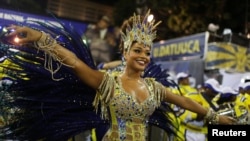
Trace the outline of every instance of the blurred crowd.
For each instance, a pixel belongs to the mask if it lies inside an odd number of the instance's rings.
[[[237,119],[237,124],[245,125],[250,124],[249,120],[250,114],[249,115],[250,107],[250,83],[248,79],[238,85],[238,89],[235,89],[229,86],[222,86],[219,81],[214,78],[209,78],[205,80],[203,84],[196,87],[191,86],[190,81],[191,76],[193,80],[193,78],[190,74],[183,72],[179,72],[176,77],[177,82],[179,87],[177,88],[170,88],[174,93],[179,95],[188,97],[196,101],[203,106],[207,108],[211,108],[218,113],[222,115],[227,115],[233,118]],[[178,108],[173,105],[174,109],[177,114],[178,118],[178,122],[180,125],[179,132],[182,137],[182,140],[193,141],[202,141],[207,140],[207,136],[208,130],[207,126],[196,114],[189,111]]]

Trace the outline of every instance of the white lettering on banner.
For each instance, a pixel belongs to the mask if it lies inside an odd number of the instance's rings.
[[[44,20],[31,17],[27,17],[27,19],[25,20],[30,21],[38,21],[44,23],[45,21]]]
[[[59,23],[54,21],[47,21],[50,23],[54,25],[59,27],[60,25],[60,27],[63,26]]]
[[[225,131],[221,131],[217,129],[212,129],[212,136],[247,136],[247,135],[246,131],[233,131],[232,129]]]
[[[12,22],[17,23],[30,24],[38,26],[41,26],[36,22],[40,21],[38,22],[44,23],[48,23],[52,25],[52,26],[56,26],[60,28],[71,26],[72,26],[76,29],[80,29],[76,31],[78,34],[82,35],[85,30],[87,26],[87,24],[82,22],[76,22],[76,23],[73,21],[63,20],[59,18],[57,19],[51,16],[41,16],[29,14],[7,10],[1,9],[0,7],[0,21],[3,22],[7,22],[5,23]]]
[[[44,22],[52,24],[56,26],[61,26],[60,23],[59,23],[55,21],[50,21],[46,20],[46,21],[42,19],[39,19],[31,17],[27,17],[27,23],[29,23],[34,24],[34,20],[35,22],[39,21],[38,22],[46,23]]]
[[[34,21],[36,21],[38,20],[28,21],[30,20],[26,21],[26,23],[30,24],[39,25]]]
[[[23,16],[16,15],[12,14],[4,14],[3,17],[4,19],[16,21],[21,22],[25,21],[24,20]]]
[[[1,13],[0,14],[0,18],[3,18],[3,15],[5,14]]]
[[[201,51],[200,47],[200,43],[199,40],[191,40],[183,42],[182,42],[165,45],[161,45],[159,48],[155,48],[154,47],[153,52],[154,57],[158,57],[169,56],[178,55],[189,54],[196,53]]]

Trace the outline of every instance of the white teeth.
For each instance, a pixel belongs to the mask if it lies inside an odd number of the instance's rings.
[[[145,64],[145,62],[143,61],[136,61],[141,64]]]

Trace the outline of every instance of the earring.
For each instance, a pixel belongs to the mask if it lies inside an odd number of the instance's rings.
[[[145,72],[143,70],[141,73],[141,77],[144,77]]]
[[[126,61],[124,57],[122,57],[122,65],[125,66],[126,66]]]
[[[124,66],[126,66],[126,61],[124,59],[122,62],[123,67]]]

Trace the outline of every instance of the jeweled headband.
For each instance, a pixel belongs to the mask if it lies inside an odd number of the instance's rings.
[[[132,19],[133,21],[132,29],[129,25],[126,30],[126,34],[122,32],[121,33],[121,37],[124,42],[124,48],[128,50],[129,52],[132,43],[133,41],[137,41],[138,43],[142,43],[147,46],[151,46],[150,47],[153,45],[153,41],[156,37],[156,32],[154,29],[162,22],[160,21],[155,24],[155,20],[148,21],[148,18],[150,14],[150,10],[149,9],[143,20],[144,21],[141,21],[140,15],[136,15],[135,13]]]

